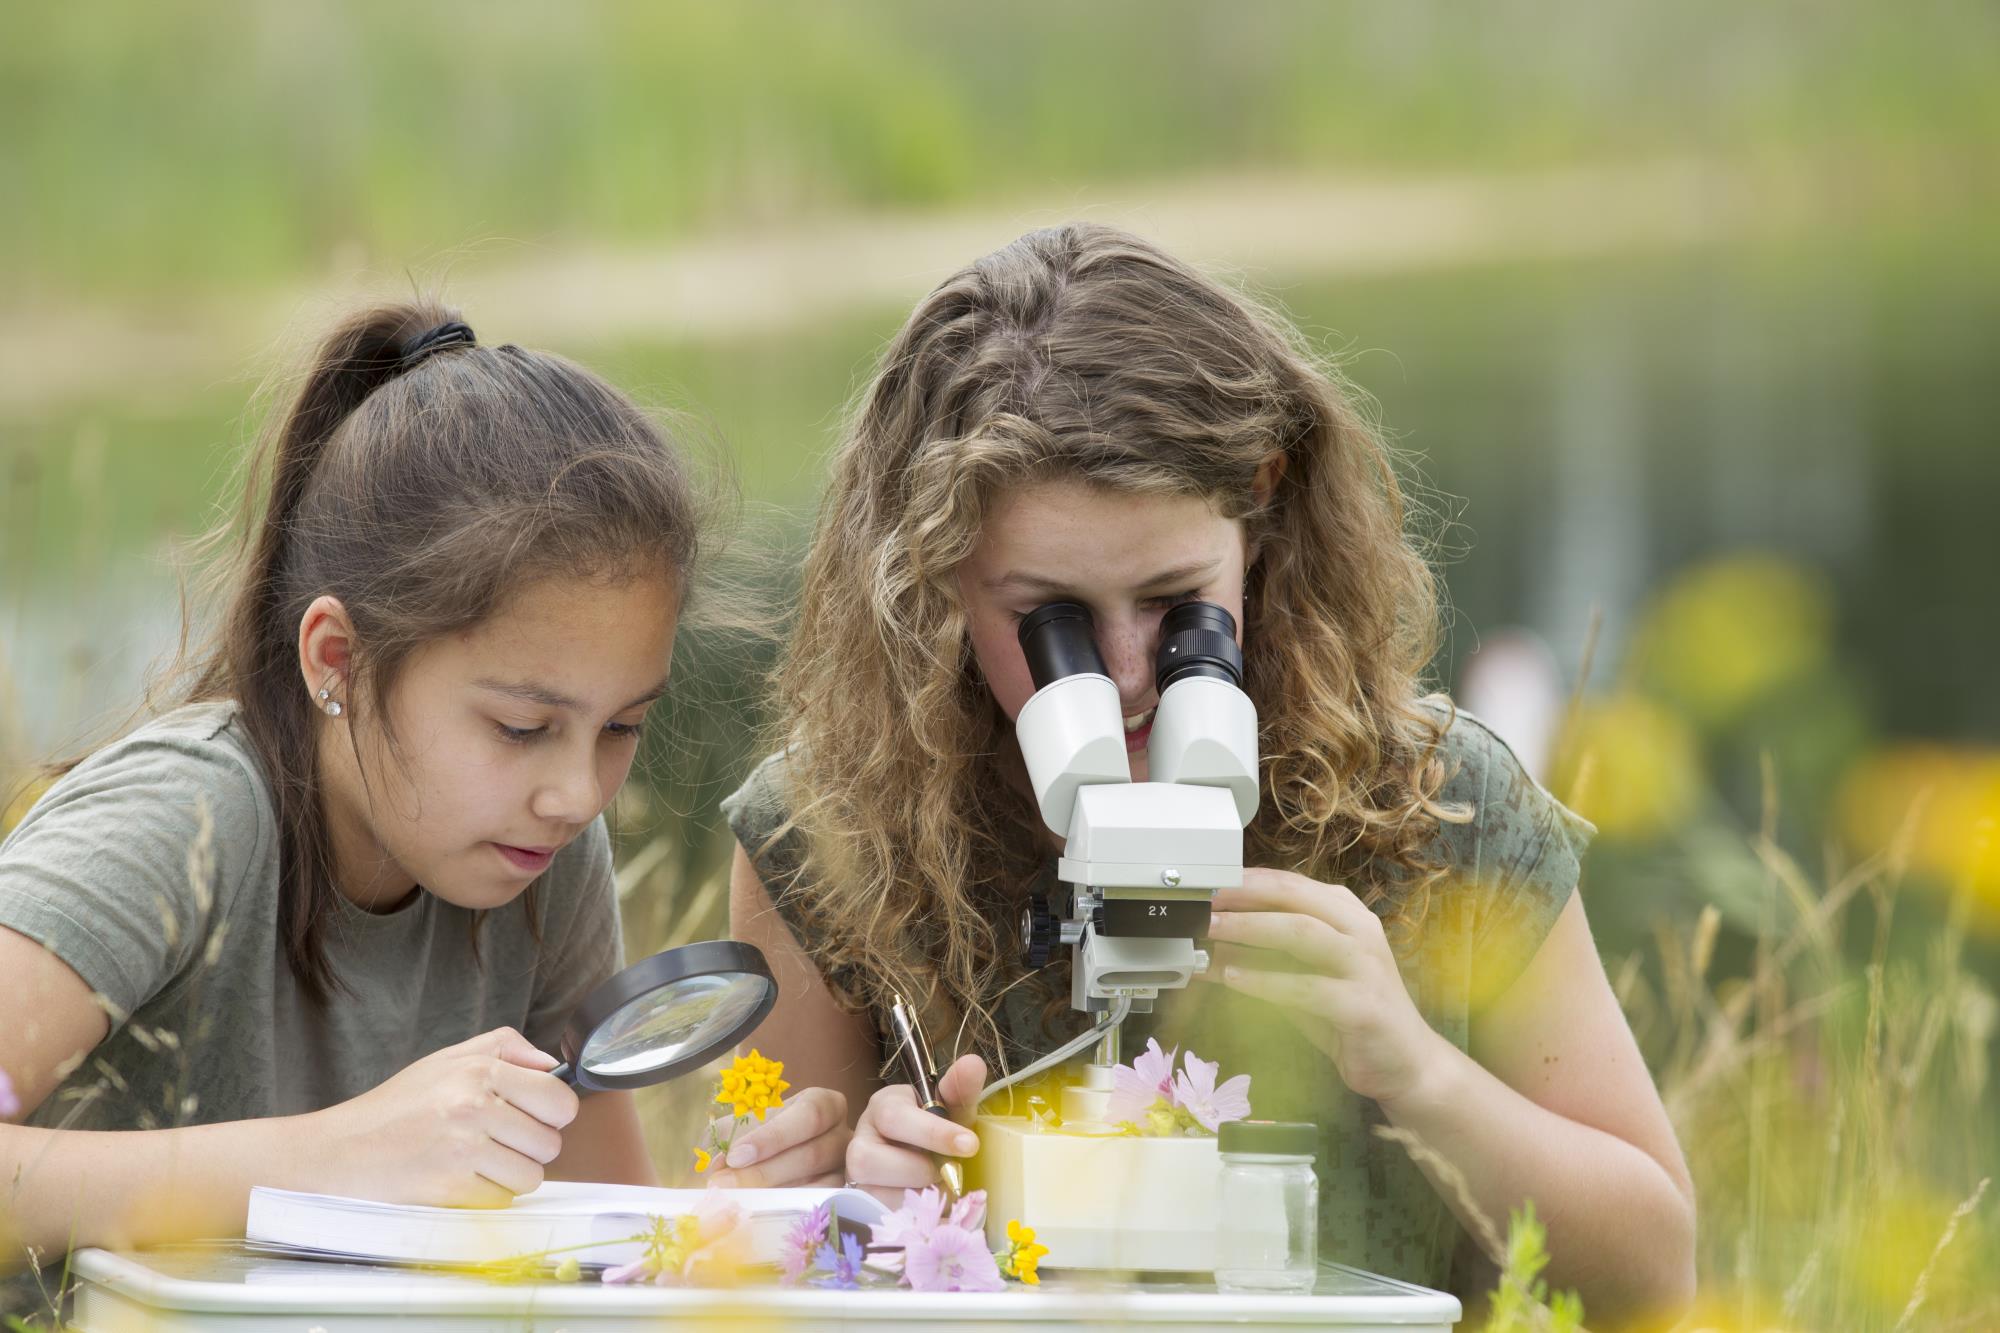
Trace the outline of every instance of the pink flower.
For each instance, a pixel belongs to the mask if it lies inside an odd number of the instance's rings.
[[[1114,1087],[1105,1118],[1113,1122],[1136,1121],[1159,1099],[1175,1105],[1175,1086],[1173,1068],[1174,1052],[1164,1052],[1155,1039],[1148,1037],[1146,1052],[1135,1058],[1131,1065],[1116,1065],[1113,1071]]]
[[[601,1276],[600,1281],[608,1285],[623,1285],[647,1278],[648,1260],[644,1256],[631,1262],[607,1269]]]
[[[979,1230],[982,1225],[986,1201],[986,1193],[983,1189],[973,1191],[963,1196],[953,1208],[948,1224],[969,1231]]]
[[[1199,1060],[1190,1050],[1184,1058],[1184,1071],[1175,1078],[1176,1102],[1208,1131],[1214,1134],[1222,1122],[1246,1118],[1250,1112],[1248,1093],[1250,1079],[1248,1075],[1237,1075],[1217,1087],[1215,1081],[1220,1064]]]
[[[750,1229],[743,1225],[747,1215],[743,1206],[717,1193],[704,1198],[695,1208],[694,1215],[699,1229],[695,1244],[684,1255],[681,1267],[681,1278],[690,1278],[699,1273],[719,1277],[731,1277],[750,1261]]]
[[[749,1230],[741,1225],[746,1214],[740,1205],[715,1193],[707,1195],[693,1212],[671,1218],[653,1217],[650,1234],[645,1237],[645,1251],[638,1260],[606,1270],[599,1281],[607,1284],[650,1282],[656,1285],[679,1285],[700,1277],[725,1281],[735,1276],[749,1261]]]
[[[4,1070],[0,1070],[0,1119],[10,1119],[18,1115],[22,1109],[20,1101],[15,1093],[10,1080]]]
[[[988,1249],[983,1234],[945,1223],[927,1237],[914,1240],[905,1247],[904,1276],[913,1290],[955,1292],[1004,1290],[1004,1283],[993,1255]]]
[[[887,1213],[871,1227],[872,1244],[879,1247],[907,1246],[912,1240],[928,1237],[937,1229],[943,1216],[944,1196],[937,1187],[929,1187],[921,1192],[906,1189],[902,1208]],[[982,1190],[979,1194],[982,1206],[984,1196]]]

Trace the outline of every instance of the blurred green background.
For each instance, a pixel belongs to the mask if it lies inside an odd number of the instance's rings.
[[[2000,697],[1988,682],[2000,635],[1991,595],[2000,237],[2000,11],[1989,4],[1286,4],[766,5],[313,3],[49,6],[9,13],[0,52],[0,778],[116,724],[178,624],[172,544],[211,523],[260,415],[252,393],[345,300],[425,286],[445,290],[484,337],[569,352],[650,401],[687,412],[748,497],[739,550],[795,550],[843,410],[911,302],[949,270],[1031,226],[1080,215],[1128,224],[1282,304],[1369,395],[1402,451],[1450,592],[1450,635],[1437,678],[1502,721],[1543,779],[1601,825],[1584,888],[1603,951],[1680,1125],[1703,1188],[1704,1314],[1719,1326],[1858,1327],[1994,1319],[1992,1201],[1945,1225],[2000,1154],[1987,1096],[2000,942]],[[767,648],[694,629],[646,782],[620,808],[634,947],[720,930],[718,798],[743,772]],[[680,1102],[657,1105],[655,1147],[677,1161]]]

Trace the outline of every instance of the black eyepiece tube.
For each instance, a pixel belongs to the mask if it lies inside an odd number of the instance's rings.
[[[1176,681],[1191,674],[1217,677],[1241,688],[1243,676],[1243,658],[1235,639],[1235,621],[1225,608],[1209,602],[1192,602],[1173,607],[1162,620],[1160,644],[1156,656],[1156,688],[1162,694]]]
[[[1033,683],[1038,690],[1059,679],[1078,674],[1108,674],[1095,643],[1093,619],[1087,607],[1075,602],[1052,602],[1037,608],[1022,620],[1017,634],[1029,666]]]

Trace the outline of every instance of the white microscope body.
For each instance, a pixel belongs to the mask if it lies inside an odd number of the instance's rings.
[[[1149,781],[1131,782],[1119,696],[1097,655],[1088,611],[1072,603],[1053,603],[1024,619],[1020,635],[1038,689],[1020,712],[1015,727],[1042,818],[1064,841],[1055,900],[1028,908],[1021,935],[1028,966],[1044,965],[1058,946],[1071,950],[1073,1008],[1101,1017],[1096,1051],[1062,1095],[1062,1128],[1054,1132],[1024,1116],[981,1116],[982,1154],[974,1173],[989,1190],[989,1219],[1022,1218],[1050,1248],[1049,1267],[1201,1271],[1212,1269],[1218,1165],[1214,1138],[1128,1136],[1105,1121],[1123,1013],[1149,1011],[1162,990],[1181,989],[1208,964],[1204,941],[1214,892],[1243,882],[1243,833],[1258,803],[1257,718],[1242,685],[1234,622],[1223,608],[1200,602],[1176,607],[1163,622],[1157,665],[1158,701],[1147,748]]]

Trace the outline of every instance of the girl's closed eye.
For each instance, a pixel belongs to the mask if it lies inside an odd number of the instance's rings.
[[[545,737],[549,730],[546,726],[516,727],[495,721],[495,730],[501,739],[511,744],[527,744]],[[622,741],[636,740],[644,734],[645,722],[643,718],[637,721],[607,723],[604,729],[607,736]]]

